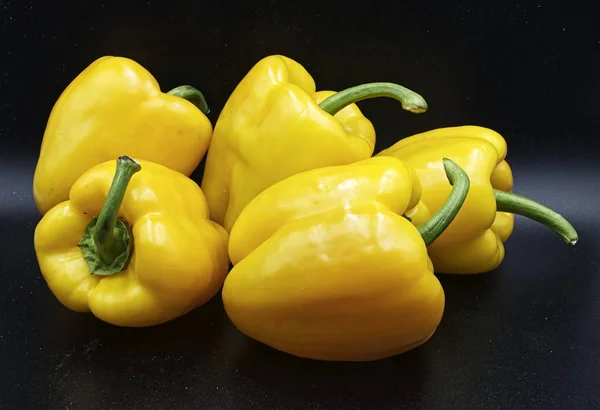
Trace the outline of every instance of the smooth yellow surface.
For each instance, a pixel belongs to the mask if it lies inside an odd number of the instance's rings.
[[[418,202],[420,189],[417,179],[403,162],[391,157],[378,157],[361,161],[351,165],[330,167],[308,171],[288,178],[268,188],[251,201],[242,212],[231,230],[229,246],[230,258],[235,265],[226,279],[222,293],[225,309],[232,322],[245,334],[274,348],[298,356],[322,360],[367,361],[388,357],[416,347],[430,338],[441,321],[445,301],[443,289],[432,271],[425,244],[414,225],[400,215]]]
[[[470,177],[470,190],[460,211],[454,220],[441,236],[427,248],[437,273],[464,273],[469,274],[486,272],[497,268],[504,258],[504,242],[510,237],[514,224],[514,214],[496,212],[496,205],[493,188],[510,192],[514,183],[510,167],[506,161],[507,145],[503,137],[495,131],[483,127],[473,126],[461,126],[438,129],[404,138],[391,147],[377,154],[377,157],[393,156],[404,161],[417,172],[422,188],[422,204],[408,211],[407,215],[413,217],[413,223],[420,223],[438,210],[445,202],[452,188],[448,181],[443,167],[442,158],[446,157],[456,162]]]
[[[126,269],[111,276],[100,277],[91,274],[77,244],[91,218],[99,214],[115,173],[116,161],[112,160],[98,165],[84,173],[75,183],[70,192],[70,199],[59,204],[46,213],[36,228],[34,242],[40,269],[50,289],[60,302],[70,309],[81,312],[91,312],[100,319],[119,326],[148,326],[171,320],[206,302],[221,288],[228,269],[227,241],[229,236],[224,229],[208,219],[208,208],[204,195],[197,184],[182,174],[158,164],[139,160],[142,169],[131,178],[122,204],[120,216],[124,217],[132,227],[134,247],[130,262]]]
[[[43,138],[34,177],[33,189],[34,199],[40,212],[44,214],[53,206],[67,199],[72,185],[81,174],[95,165],[125,155],[162,164],[186,175],[191,174],[205,155],[212,132],[212,125],[206,116],[190,102],[182,98],[163,93],[154,77],[145,68],[128,58],[105,56],[95,61],[76,77],[63,92],[52,109]]]
[[[267,57],[258,62],[239,83],[221,112],[211,140],[201,187],[208,200],[211,218],[222,225],[229,231],[244,206],[266,188],[292,175],[315,168],[353,163],[371,156],[375,145],[375,132],[371,123],[353,103],[333,116],[320,109],[318,104],[334,91],[315,91],[315,82],[306,70],[298,63],[284,56],[275,55]]]

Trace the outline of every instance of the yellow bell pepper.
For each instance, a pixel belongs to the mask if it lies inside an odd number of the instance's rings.
[[[421,345],[432,336],[441,320],[445,301],[443,289],[433,273],[426,249],[454,218],[466,196],[470,184],[467,175],[451,161],[445,161],[448,176],[455,187],[445,207],[433,217],[417,228],[401,215],[418,203],[421,191],[418,179],[406,164],[394,158],[379,157],[365,160],[350,165],[329,167],[307,171],[288,178],[266,189],[250,202],[241,213],[230,233],[229,254],[234,266],[225,281],[222,296],[227,315],[241,332],[276,349],[301,357],[323,360],[368,361],[395,355]]]
[[[154,77],[143,67],[131,59],[108,56],[97,59],[73,80],[63,92],[52,109],[43,138],[34,177],[33,194],[39,211],[43,214],[60,202],[67,200],[71,186],[82,173],[100,163],[124,155],[159,163],[189,176],[199,164],[206,152],[212,132],[212,125],[205,115],[208,111],[204,98],[199,91],[189,86],[178,87],[166,93],[162,93]]]
[[[463,206],[455,219],[439,238],[427,248],[437,273],[470,274],[488,272],[498,267],[505,256],[504,242],[511,236],[514,224],[514,214],[520,214],[542,223],[554,230],[568,242],[574,244],[577,240],[577,234],[573,227],[559,214],[533,201],[511,193],[513,186],[513,178],[510,166],[506,161],[507,145],[503,137],[491,129],[475,126],[461,126],[437,129],[405,138],[377,154],[377,156],[392,156],[400,159],[416,170],[423,189],[422,204],[410,210],[406,214],[416,220],[427,219],[429,211],[434,212],[441,207],[451,188],[446,179],[440,158],[446,157],[454,161],[466,171],[471,181],[471,188]]]
[[[372,155],[375,144],[375,132],[371,123],[353,103],[365,99],[383,96],[401,100],[404,109],[416,113],[424,112],[428,106],[421,96],[396,84],[384,83],[365,84],[336,93],[332,91],[315,92],[315,81],[298,62],[284,56],[276,55],[266,57],[257,63],[240,82],[226,103],[218,118],[210,144],[201,186],[207,197],[211,218],[222,225],[229,231],[243,207],[264,189],[287,177],[303,171],[321,167],[347,164],[368,158]]]
[[[208,219],[208,209],[204,195],[198,185],[186,176],[161,165],[124,156],[115,161],[104,162],[83,173],[75,182],[70,191],[70,199],[55,206],[43,216],[35,231],[34,243],[40,269],[51,291],[64,306],[78,312],[91,312],[100,319],[114,325],[135,327],[159,324],[180,316],[209,300],[220,290],[229,268],[227,249],[228,234],[224,229]]]

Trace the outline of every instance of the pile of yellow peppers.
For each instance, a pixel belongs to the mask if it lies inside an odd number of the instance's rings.
[[[180,317],[221,293],[227,316],[241,332],[278,350],[302,357],[323,360],[364,361],[381,359],[415,348],[432,337],[442,318],[445,305],[444,291],[434,273],[474,274],[492,271],[504,260],[504,243],[513,231],[515,213],[545,224],[572,245],[578,238],[575,230],[563,216],[529,199],[512,193],[513,181],[505,138],[491,129],[475,126],[441,128],[400,139],[396,144],[374,155],[375,129],[355,103],[369,98],[384,97],[395,99],[410,113],[425,113],[428,105],[420,95],[395,83],[366,83],[338,92],[317,89],[314,80],[300,63],[278,54],[260,60],[239,83],[221,111],[214,128],[207,117],[208,108],[202,93],[188,84],[163,93],[153,75],[132,59],[108,56],[96,60],[72,81],[54,105],[45,130],[33,183],[34,198],[42,217],[35,231],[34,244],[41,272],[54,296],[67,308],[80,312],[90,312],[103,321],[120,326],[152,326]],[[206,156],[205,170],[200,186],[189,177]]]

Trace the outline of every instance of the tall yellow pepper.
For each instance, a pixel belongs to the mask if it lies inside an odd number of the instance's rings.
[[[98,59],[91,64],[72,81],[57,100],[51,112],[43,138],[33,181],[33,195],[39,211],[43,214],[56,204],[68,199],[69,190],[75,181],[83,172],[100,163],[125,155],[161,164],[187,175],[191,174],[205,155],[212,132],[212,126],[205,114],[209,111],[204,98],[199,91],[189,86],[178,87],[166,93],[161,92],[159,85],[153,76],[137,62],[127,58],[107,56]]]
[[[211,141],[201,186],[207,197],[212,218],[229,230],[246,204],[266,188],[287,177],[303,171],[321,167],[347,164],[368,158],[372,155],[375,144],[375,132],[371,123],[353,103],[364,99],[382,96],[394,98],[401,101],[404,109],[414,113],[426,111],[426,103],[421,96],[396,84],[384,83],[365,84],[337,93],[330,91],[315,92],[315,81],[300,64],[284,56],[276,55],[264,58],[255,65],[240,82],[226,103],[217,121]]]
[[[451,188],[445,176],[441,157],[446,157],[454,161],[466,171],[471,181],[471,188],[463,206],[453,222],[435,242],[427,248],[437,273],[480,273],[490,271],[498,267],[505,256],[504,243],[511,235],[514,224],[514,214],[520,214],[542,223],[554,230],[568,242],[574,244],[578,238],[575,229],[559,214],[529,199],[511,193],[513,186],[513,176],[509,165],[506,161],[507,145],[503,137],[491,129],[475,126],[462,126],[437,129],[405,138],[377,154],[377,156],[392,156],[403,160],[415,170],[419,177],[423,190],[421,203],[405,213],[415,221],[426,219],[430,213],[440,209]]]
[[[445,302],[443,290],[428,261],[426,246],[434,241],[453,219],[463,203],[469,188],[469,178],[454,162],[444,159],[444,167],[454,188],[445,205],[433,217],[416,227],[401,215],[419,202],[421,191],[418,180],[408,165],[394,158],[376,157],[345,166],[329,167],[307,171],[288,178],[264,190],[245,207],[231,230],[229,252],[233,267],[225,281],[222,293],[225,309],[232,322],[246,335],[284,352],[303,357],[322,360],[365,361],[385,358],[414,348],[424,343],[432,336],[441,320]]]

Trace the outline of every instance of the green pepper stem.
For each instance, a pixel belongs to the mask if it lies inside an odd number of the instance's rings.
[[[450,159],[444,157],[443,162],[444,168],[448,179],[453,188],[444,205],[438,211],[438,212],[425,222],[417,227],[427,247],[434,242],[445,230],[454,219],[460,210],[467,196],[470,186],[470,180],[466,172]]]
[[[528,198],[512,193],[506,192],[499,190],[494,190],[498,212],[506,212],[521,215],[543,224],[553,230],[567,242],[572,245],[576,244],[578,240],[578,234],[574,228],[563,216],[552,210]]]
[[[120,208],[128,185],[133,175],[141,169],[140,164],[131,158],[126,156],[121,156],[117,160],[116,172],[104,204],[98,217],[93,236],[99,254],[102,260],[109,261],[114,258],[115,254],[122,252],[119,245],[118,241],[114,241],[114,232],[117,221]]]
[[[401,102],[403,109],[413,113],[423,113],[428,109],[428,105],[422,96],[415,92],[397,84],[385,82],[377,82],[359,85],[349,88],[332,95],[324,100],[319,104],[320,108],[333,116],[348,105],[367,99],[382,97],[392,98]]]
[[[208,105],[204,96],[199,90],[191,86],[187,85],[182,85],[171,90],[166,94],[174,95],[185,99],[189,101],[197,107],[200,111],[206,115],[210,112]]]
[[[81,239],[78,244],[91,273],[97,275],[107,276],[121,271],[125,268],[129,261],[133,247],[131,228],[123,219],[118,217],[119,212],[128,184],[135,173],[141,170],[140,164],[128,156],[122,156],[117,159],[116,171],[106,199],[99,215],[94,217],[85,229]]]

